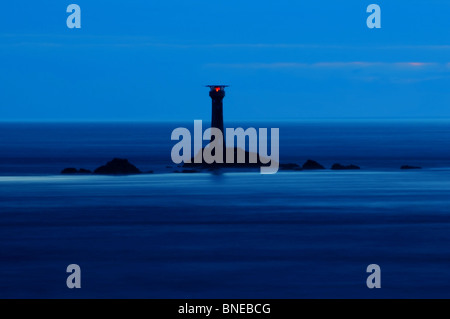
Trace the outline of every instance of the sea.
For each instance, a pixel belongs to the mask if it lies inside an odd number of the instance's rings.
[[[193,130],[193,123],[113,122],[51,123],[0,123],[0,298],[170,298],[185,299],[208,298],[450,298],[450,120],[307,120],[295,122],[224,123],[229,127],[255,127],[280,128],[280,162],[302,164],[311,158],[327,168],[319,171],[281,171],[273,175],[244,170],[185,173],[171,159],[171,150],[177,141],[171,141],[171,132],[179,126]],[[115,158],[125,158],[148,174],[121,176],[77,175],[60,175],[61,170],[67,167],[94,169]],[[81,273],[81,288],[69,289],[66,283],[69,274],[67,267],[72,264],[80,265]],[[369,288],[366,281],[371,274],[367,269],[372,264],[379,265],[381,288]],[[359,165],[361,169],[353,171],[336,171],[328,169],[335,163]],[[401,165],[419,166],[423,169],[401,170]]]

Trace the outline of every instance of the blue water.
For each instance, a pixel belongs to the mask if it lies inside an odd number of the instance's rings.
[[[359,164],[361,171],[280,172],[274,175],[244,172],[217,174],[174,174],[175,165],[170,164],[170,132],[180,124],[114,124],[110,123],[70,124],[0,124],[0,298],[107,298],[412,298],[450,298],[450,121],[391,122],[368,122],[312,122],[259,125],[263,127],[280,127],[280,161],[301,163],[311,157],[328,167],[335,162]],[[154,170],[156,174],[133,176],[63,176],[58,174],[62,168],[72,166],[93,169],[114,157],[124,157],[143,170]],[[74,263],[80,265],[82,272],[82,289],[71,290],[66,287],[66,266]],[[374,263],[381,266],[383,288],[370,290],[366,286],[366,266]],[[423,170],[403,171],[398,167],[404,164],[423,166]]]

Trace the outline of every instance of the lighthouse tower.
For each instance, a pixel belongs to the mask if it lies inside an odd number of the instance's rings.
[[[228,87],[228,85],[207,85],[210,89],[209,95],[212,100],[212,111],[211,128],[216,128],[220,130],[224,135],[223,112],[223,99],[225,96],[225,87]],[[214,140],[212,135],[211,142]]]

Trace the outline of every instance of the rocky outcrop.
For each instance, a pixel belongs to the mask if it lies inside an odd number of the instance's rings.
[[[191,158],[190,163],[184,163],[181,167],[188,168],[207,169],[230,168],[258,168],[262,166],[268,166],[267,162],[270,161],[256,153],[252,153],[242,149],[236,148],[227,148],[223,151],[223,155],[224,163],[207,163],[202,155],[206,149],[204,148],[198,152],[195,157]],[[233,162],[226,163],[226,153],[230,151],[234,158]],[[238,162],[238,153],[243,153],[243,163]],[[256,158],[255,162],[250,161],[251,158]]]
[[[361,167],[352,164],[348,165],[342,165],[338,163],[336,163],[332,165],[331,169],[334,170],[359,170],[360,168]]]
[[[303,170],[319,170],[324,169],[326,168],[317,162],[309,159],[302,165]]]
[[[95,174],[110,175],[122,175],[141,174],[141,172],[137,167],[132,164],[126,159],[124,159],[114,158],[113,160],[109,162],[105,165],[98,167],[94,172]]]
[[[79,171],[75,168],[66,168],[62,170],[61,173],[62,174],[77,174],[78,172]]]
[[[286,163],[284,164],[280,163],[279,166],[280,170],[292,170],[299,171],[303,169],[300,166],[300,165],[293,163]]]
[[[92,173],[91,171],[83,168],[81,168],[78,170],[75,168],[66,168],[61,171],[61,174],[88,174]]]
[[[193,169],[185,169],[180,172],[182,173],[197,173],[200,171]]]
[[[416,166],[405,165],[401,166],[402,171],[403,170],[414,169],[420,169],[423,167]]]

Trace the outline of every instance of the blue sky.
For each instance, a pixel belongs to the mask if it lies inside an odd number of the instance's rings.
[[[210,119],[210,101],[205,84],[218,83],[229,84],[224,108],[225,120],[287,120],[333,118],[450,118],[450,0],[345,1],[143,1],[44,1],[12,1],[1,4],[0,13],[0,120],[62,120],[145,120],[154,121]],[[69,29],[66,25],[66,7],[73,2],[82,9],[82,29]],[[366,7],[372,3],[380,4],[382,29],[368,29]]]

